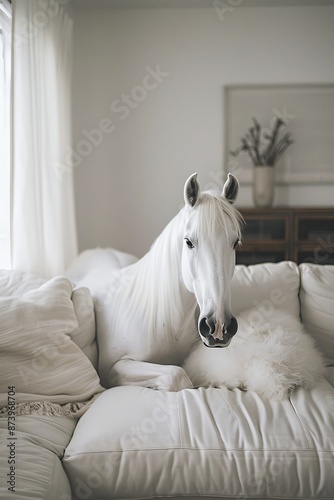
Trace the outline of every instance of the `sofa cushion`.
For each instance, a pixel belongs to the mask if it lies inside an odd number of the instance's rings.
[[[71,490],[69,481],[60,460],[73,432],[76,422],[72,419],[63,417],[35,416],[16,416],[15,441],[9,435],[7,417],[0,417],[0,498],[5,499],[15,498],[15,500],[71,500]],[[15,490],[8,490],[11,486]]]
[[[137,261],[137,258],[132,255],[110,248],[96,248],[86,250],[80,253],[67,269],[65,275],[78,287],[88,287],[93,297],[100,293],[101,289],[105,287],[110,278],[110,274],[113,270],[122,268],[130,265]]]
[[[98,359],[98,352],[96,338],[94,305],[89,289],[84,287],[74,289],[71,298],[78,323],[78,328],[70,333],[71,338],[76,345],[81,349],[88,358],[97,371]]]
[[[301,313],[303,323],[306,329],[312,336],[324,354],[329,365],[334,365],[334,265],[319,265],[306,263],[300,265],[301,285],[300,293]]]
[[[28,401],[48,401],[62,404],[87,400],[93,395],[102,391],[97,373],[90,362],[81,350],[71,339],[70,334],[78,330],[78,323],[71,298],[73,290],[71,282],[67,278],[58,277],[50,280],[38,287],[20,295],[0,296],[0,314],[1,320],[0,343],[0,408],[7,404],[7,388],[15,385],[16,403]]]
[[[47,281],[46,279],[42,278],[19,271],[11,271],[0,269],[0,296],[7,296],[20,295],[24,293],[33,289],[37,288]]]
[[[250,266],[240,265],[236,266],[232,282],[231,290],[232,296],[232,310],[235,315],[246,310],[256,308],[258,312],[258,320],[265,320],[276,308],[283,309],[289,314],[299,318],[300,313],[298,291],[299,293],[300,280],[298,267],[295,263],[288,261],[283,262],[259,264]]]
[[[77,499],[144,498],[177,497],[182,495],[227,498],[231,497],[264,499],[275,498],[285,499],[330,498],[334,489],[333,461],[334,427],[333,408],[328,405],[329,400],[333,401],[334,389],[324,378],[311,392],[300,388],[287,399],[273,403],[252,392],[243,392],[238,389],[214,388],[186,389],[179,392],[161,392],[139,387],[117,387],[105,391],[82,417],[66,450],[63,463],[71,482],[73,496]]]
[[[97,359],[98,355],[95,331],[95,315],[93,302],[89,290],[82,287],[74,289],[71,297],[78,324],[77,328],[69,333],[72,339],[81,349],[86,355],[93,365],[97,370]],[[14,271],[0,270],[0,296],[10,296],[19,295],[39,287],[48,280],[42,278],[19,271]]]

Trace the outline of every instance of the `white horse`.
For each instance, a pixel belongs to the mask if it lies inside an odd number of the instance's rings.
[[[221,193],[207,191],[201,192],[196,173],[185,182],[184,193],[185,205],[164,230],[144,257],[133,264],[106,274],[103,289],[83,279],[79,285],[88,285],[95,300],[99,354],[99,371],[104,387],[119,385],[138,385],[164,390],[176,391],[194,386],[181,365],[191,350],[199,336],[206,347],[227,347],[239,327],[231,311],[231,297],[230,284],[235,265],[235,249],[240,240],[240,215],[232,205],[236,198],[238,189],[238,180],[230,173]]]

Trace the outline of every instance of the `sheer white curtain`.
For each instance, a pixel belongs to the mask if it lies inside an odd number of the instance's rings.
[[[11,136],[10,132],[11,122],[10,113],[11,91],[11,23],[12,18],[11,13],[11,4],[6,0],[1,0],[0,3],[0,267],[10,269],[11,265],[10,250],[10,184],[11,166],[10,162],[11,156]]]
[[[64,6],[65,0],[15,0],[13,4],[13,55],[12,60],[13,80],[12,109],[13,125],[12,191],[12,268],[47,277],[62,273],[77,254],[77,247],[72,173],[70,167],[61,177],[54,167],[55,162],[64,163],[63,157],[71,143],[71,95],[72,39],[73,23]]]

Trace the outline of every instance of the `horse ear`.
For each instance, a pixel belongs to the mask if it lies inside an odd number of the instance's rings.
[[[184,197],[185,203],[189,205],[190,207],[194,207],[198,199],[200,192],[200,188],[199,184],[197,180],[197,173],[193,173],[187,180],[184,187]]]
[[[236,199],[239,187],[239,183],[237,179],[233,174],[229,173],[226,181],[223,187],[222,196],[226,198],[229,202],[229,203],[233,204]]]

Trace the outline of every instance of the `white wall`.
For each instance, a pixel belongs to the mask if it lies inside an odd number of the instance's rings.
[[[101,144],[94,146],[91,152],[77,161],[75,180],[78,233],[80,249],[111,246],[142,256],[155,238],[181,206],[184,180],[197,170],[202,187],[222,178],[223,160],[223,85],[237,83],[334,83],[333,49],[334,45],[334,7],[288,7],[254,8],[236,7],[221,19],[214,8],[156,9],[76,9],[74,13],[75,39],[74,64],[74,149],[85,145],[79,142],[86,139],[82,131],[96,129],[104,118],[112,119],[114,131],[104,134]],[[282,193],[277,189],[276,202],[284,200],[291,204],[333,204],[332,188],[327,186]],[[112,102],[136,91],[141,102],[130,101],[138,106],[127,113],[111,109]],[[138,86],[155,84],[153,78],[146,76],[148,66],[154,70],[157,66],[169,75],[144,96]],[[239,205],[251,205],[250,188],[243,187]]]

